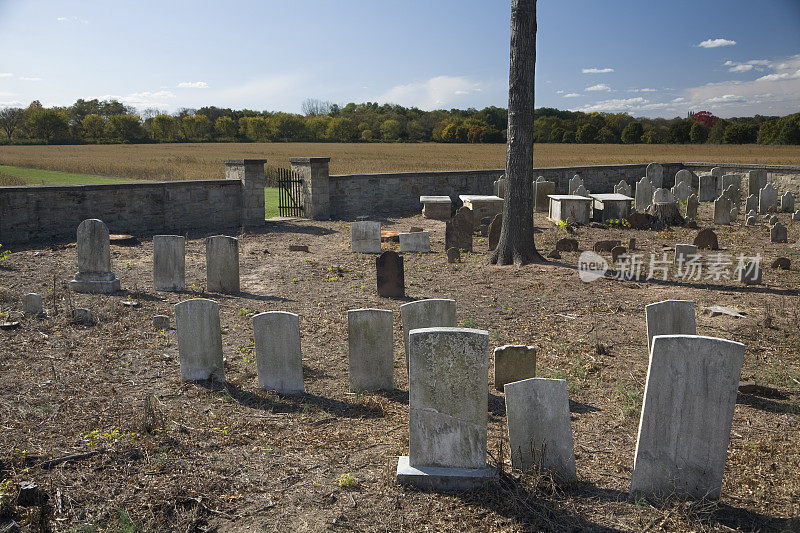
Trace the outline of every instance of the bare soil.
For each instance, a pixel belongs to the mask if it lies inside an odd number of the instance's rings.
[[[349,224],[343,222],[269,221],[263,231],[239,234],[242,293],[235,296],[205,293],[204,240],[187,241],[187,291],[181,294],[152,291],[152,239],[145,238],[136,246],[112,246],[112,262],[125,290],[110,296],[68,294],[65,284],[76,268],[74,244],[13,250],[0,269],[0,308],[21,326],[0,332],[0,525],[12,519],[30,530],[265,531],[448,531],[622,530],[629,531],[800,531],[800,272],[800,225],[780,215],[789,230],[789,244],[770,244],[768,227],[717,227],[722,254],[761,254],[765,259],[763,285],[746,286],[734,280],[684,282],[670,273],[669,281],[581,281],[575,268],[579,253],[562,253],[562,259],[523,267],[486,267],[487,239],[475,236],[474,254],[463,254],[461,264],[446,263],[443,223],[415,217],[385,221],[394,230],[418,225],[432,232],[432,254],[405,254],[406,300],[377,297],[374,256],[349,253]],[[485,491],[445,495],[402,488],[393,481],[398,456],[408,454],[408,388],[398,308],[406,301],[432,297],[456,299],[460,324],[489,330],[492,345],[525,344],[538,346],[538,375],[568,379],[579,482],[571,485],[555,482],[543,474],[512,472],[508,452],[503,393],[494,390],[490,373],[489,460],[504,471],[499,482]],[[747,346],[742,378],[770,383],[771,393],[738,395],[720,501],[633,500],[628,491],[648,361],[644,305],[666,299],[695,299],[699,333],[743,342]],[[171,313],[177,302],[199,296],[219,300],[228,384],[181,382],[175,330],[154,331],[151,317]],[[348,392],[346,310],[374,307],[395,310],[395,390],[371,395]],[[258,389],[250,315],[271,309],[300,314],[306,394],[287,396]],[[635,238],[647,265],[650,253],[670,253],[675,243],[691,242],[697,230],[677,228],[659,232],[581,226],[572,234],[586,251],[598,240]],[[537,215],[537,245],[546,254],[566,232]],[[23,317],[21,297],[30,291],[44,295],[47,318]],[[16,497],[25,482],[35,482],[44,496],[27,508]],[[98,322],[91,327],[71,323],[70,308],[89,307]],[[702,309],[717,303],[747,312],[746,318],[707,315]],[[790,272],[768,268],[778,255],[792,259]],[[290,244],[308,244],[310,253],[287,251]],[[702,205],[701,220],[710,220],[709,205]],[[57,464],[45,462],[78,454]]]

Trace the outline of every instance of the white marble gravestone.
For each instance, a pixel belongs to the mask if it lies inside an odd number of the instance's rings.
[[[349,383],[351,391],[364,391],[389,390],[393,388],[393,314],[391,310],[371,309],[348,310]]]
[[[235,294],[240,291],[238,239],[234,237],[218,235],[206,238],[206,265],[207,291],[229,294]]]
[[[299,316],[293,313],[273,311],[257,314],[252,319],[259,388],[288,394],[304,392],[299,322]]]
[[[664,170],[663,166],[658,163],[653,162],[647,165],[646,170],[646,176],[651,183],[654,189],[663,188],[663,180]]]
[[[178,292],[183,291],[185,287],[185,237],[178,235],[155,235],[153,239],[153,274],[154,290]]]
[[[636,183],[635,198],[635,208],[637,212],[644,213],[649,206],[651,204],[654,190],[651,183],[647,177],[643,177]]]
[[[191,299],[179,303],[174,306],[174,310],[178,341],[181,378],[185,381],[205,380],[211,378],[221,381],[225,381],[219,313],[219,306],[217,302],[209,299]]]
[[[455,299],[424,299],[401,305],[400,310],[407,367],[410,359],[408,339],[410,331],[414,329],[437,327],[457,327]]]
[[[71,290],[80,293],[91,293],[108,294],[120,290],[120,281],[111,270],[110,259],[110,247],[109,232],[107,227],[100,219],[88,219],[81,222],[77,230],[77,259],[78,271],[69,284]]]
[[[653,337],[660,335],[676,335],[681,334],[696,335],[695,301],[686,300],[667,300],[647,305],[645,308],[648,345],[648,351],[651,347]],[[695,246],[694,252],[698,251]],[[676,256],[678,252],[676,248]]]
[[[381,251],[381,223],[372,221],[361,221],[351,223],[351,253],[372,253],[379,254]]]

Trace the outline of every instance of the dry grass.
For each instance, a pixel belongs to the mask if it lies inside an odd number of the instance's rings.
[[[0,164],[117,177],[160,180],[181,179],[219,179],[223,177],[223,160],[229,158],[266,158],[271,165],[287,167],[289,156],[330,156],[332,174],[383,172],[504,168],[506,145],[431,144],[409,144],[251,143],[210,143],[204,144],[46,146],[0,146]],[[800,164],[800,146],[666,145],[589,145],[545,144],[536,146],[534,162],[537,167],[687,161],[780,164]]]
[[[14,176],[0,171],[0,186],[18,186],[25,185],[25,180],[17,176]]]

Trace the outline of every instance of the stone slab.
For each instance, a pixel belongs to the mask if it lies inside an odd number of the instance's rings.
[[[404,267],[403,258],[398,254],[392,250],[388,250],[376,258],[376,273],[377,291],[379,296],[391,298],[401,298],[405,296],[404,277]]]
[[[430,242],[430,233],[421,231],[419,232],[403,233],[399,233],[400,252],[419,253],[427,253],[431,251]]]
[[[198,298],[184,301],[175,305],[174,310],[178,341],[181,378],[185,381],[205,380],[211,378],[221,381],[225,381],[225,374],[223,361],[221,332],[219,314],[219,306],[216,301]]]
[[[348,310],[349,383],[351,391],[364,391],[387,390],[393,389],[393,314],[391,310],[371,309]]]
[[[517,381],[536,377],[536,348],[532,346],[520,345],[504,345],[494,349],[493,353],[494,365],[494,385],[496,390],[503,391],[505,384]]]
[[[648,350],[652,347],[652,338],[658,335],[696,335],[695,301],[685,300],[667,300],[647,305],[645,308]]]
[[[400,310],[407,367],[409,363],[409,334],[412,329],[438,327],[457,327],[456,308],[456,301],[451,299],[424,299],[401,305]]]
[[[372,221],[362,221],[351,223],[351,253],[364,253],[377,254],[381,253],[381,223]]]
[[[155,235],[153,239],[153,276],[154,290],[178,292],[185,290],[185,237],[180,235]]]
[[[403,485],[412,486],[424,490],[443,491],[465,491],[481,489],[500,477],[495,468],[488,466],[481,468],[450,468],[426,466],[413,467],[409,465],[409,456],[400,456],[398,462],[396,476],[397,482]]]
[[[275,311],[256,314],[252,319],[259,388],[288,394],[304,392],[300,334],[299,327],[299,316],[293,313]]]
[[[219,235],[206,238],[206,265],[207,291],[229,294],[237,294],[240,290],[239,261],[239,255],[238,238]]]
[[[551,222],[568,221],[578,224],[589,224],[590,211],[592,200],[591,198],[575,195],[549,195],[550,203],[548,218]]]

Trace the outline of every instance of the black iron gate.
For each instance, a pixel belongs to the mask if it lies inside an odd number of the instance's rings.
[[[277,180],[278,186],[278,206],[279,216],[299,217],[303,215],[302,188],[302,179],[290,169],[280,168]]]

